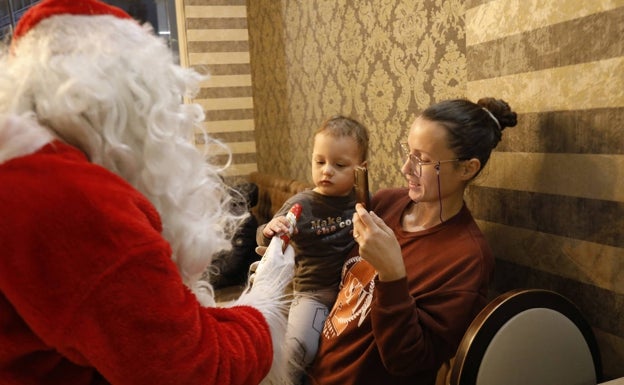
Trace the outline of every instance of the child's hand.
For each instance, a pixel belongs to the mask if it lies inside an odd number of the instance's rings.
[[[273,236],[286,234],[289,229],[290,223],[286,216],[279,216],[274,218],[269,222],[265,226],[262,231],[264,238],[272,238]],[[295,227],[294,233],[297,233],[297,229]]]

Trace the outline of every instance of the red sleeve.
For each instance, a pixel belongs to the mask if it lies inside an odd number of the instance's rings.
[[[260,312],[250,307],[238,307],[230,309],[201,308],[192,293],[184,287],[172,263],[156,251],[164,247],[152,244],[133,251],[132,255],[98,275],[84,271],[82,277],[92,285],[83,285],[80,292],[75,291],[77,280],[49,268],[45,270],[46,279],[33,273],[28,277],[16,277],[15,285],[28,285],[43,292],[38,296],[29,296],[27,292],[19,291],[10,293],[10,300],[38,336],[64,356],[78,365],[94,366],[110,383],[150,384],[242,384],[259,383],[268,372],[272,358],[271,338],[268,326]]]
[[[4,249],[0,262],[0,291],[42,344],[30,348],[30,357],[40,353],[58,358],[48,360],[46,368],[38,367],[39,371],[52,370],[53,364],[67,358],[75,366],[93,367],[112,383],[140,385],[145,384],[258,384],[269,371],[272,360],[272,343],[268,325],[259,311],[250,307],[238,307],[229,309],[203,308],[183,283],[171,256],[171,249],[160,233],[160,222],[154,209],[144,197],[118,178],[100,168],[78,161],[72,163],[65,158],[52,157],[36,163],[33,156],[1,165],[2,177],[12,188],[0,190],[0,206],[4,212],[0,219],[0,243]],[[45,352],[38,346],[45,344]]]
[[[423,298],[417,302],[409,293],[406,278],[395,281],[387,282],[376,281],[376,298],[372,304],[371,315],[372,328],[381,359],[388,371],[394,375],[407,375],[437,367],[442,362],[453,355],[464,331],[473,316],[469,310],[474,308],[477,297],[476,293],[450,291]]]
[[[272,358],[271,338],[268,326],[260,312],[250,307],[220,308],[201,308],[193,294],[183,286],[173,265],[164,258],[152,258],[155,254],[147,244],[137,255],[103,274],[69,319],[58,325],[63,334],[49,330],[58,340],[58,345],[69,358],[74,350],[113,383],[151,384],[156,383],[187,384],[244,384],[259,383],[268,372]],[[144,257],[151,256],[151,266],[146,269]]]
[[[440,364],[454,355],[464,333],[473,318],[486,303],[486,294],[493,261],[489,248],[465,206],[460,213],[445,223],[443,227],[429,229],[425,236],[399,236],[408,278],[388,282],[375,281],[375,296],[371,308],[372,329],[382,362],[388,371],[398,376],[414,374],[420,371],[437,369]],[[409,199],[406,189],[381,190],[373,200],[373,205],[396,233],[401,233],[399,217]]]

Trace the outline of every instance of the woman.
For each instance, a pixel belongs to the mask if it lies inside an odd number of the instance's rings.
[[[408,182],[408,188],[382,189],[372,199],[370,213],[358,204],[354,218],[354,237],[358,245],[345,264],[338,298],[324,325],[318,354],[309,377],[312,384],[330,385],[335,384],[433,384],[440,365],[453,356],[464,333],[471,321],[487,302],[487,289],[494,262],[492,253],[464,201],[463,196],[468,183],[480,173],[500,139],[503,128],[516,126],[516,115],[504,101],[485,97],[476,103],[465,100],[447,100],[429,107],[415,120],[410,129],[407,142],[402,146],[404,162],[401,170]]]

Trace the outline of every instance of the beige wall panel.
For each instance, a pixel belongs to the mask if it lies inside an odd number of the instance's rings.
[[[257,163],[241,163],[239,164],[232,164],[229,168],[225,170],[224,175],[227,177],[247,177],[251,173],[257,171]]]
[[[230,75],[212,76],[208,79],[203,81],[200,86],[204,88],[234,87],[242,87],[246,86],[248,87],[252,85],[251,76],[250,74],[246,74],[242,75]]]
[[[500,259],[568,278],[622,294],[624,294],[624,249],[620,248],[553,235],[515,227],[478,220],[478,225],[490,240],[497,240],[491,242],[495,255]]]
[[[226,143],[232,154],[251,153],[256,152],[256,147],[255,142],[250,141],[246,142],[238,142]],[[211,145],[199,145],[198,147],[212,155],[222,155],[227,153],[222,146],[213,144]]]
[[[203,99],[195,99],[194,102],[202,106],[205,111],[223,110],[246,109],[253,109],[253,98],[249,97],[244,97],[242,98],[225,98]]]
[[[246,6],[186,6],[185,11],[188,18],[246,18]]]
[[[496,286],[504,290],[526,286],[550,288],[570,297],[582,310],[597,333],[603,361],[605,380],[624,376],[624,307],[624,253],[620,214],[624,208],[624,159],[620,122],[621,110],[624,105],[624,57],[621,20],[624,12],[624,0],[491,0],[478,0],[466,13],[466,33],[468,80],[466,96],[472,101],[487,95],[503,98],[519,113],[519,126],[511,129],[513,140],[492,155],[491,164],[476,184],[485,187],[476,189],[477,197],[471,196],[476,212],[482,215],[478,223],[488,238],[499,263],[495,275]]]
[[[575,154],[502,152],[493,152],[490,161],[475,183],[481,186],[568,196],[624,202],[624,155]]]
[[[234,64],[249,63],[250,58],[248,52],[211,52],[207,53],[189,53],[189,61],[191,65],[200,65],[229,64]]]
[[[589,1],[569,0],[495,0],[470,9],[466,13],[466,44],[469,46],[540,28],[624,6],[624,0],[593,0]],[[509,18],[504,15],[514,15]]]
[[[246,29],[197,29],[193,30],[187,30],[187,38],[189,42],[202,41],[210,42],[221,41],[244,41],[248,40],[248,33]]]
[[[208,133],[222,141],[232,153],[231,164],[224,172],[227,183],[237,183],[251,172],[257,169],[255,162],[256,146],[253,140],[254,122],[250,117],[253,112],[253,98],[251,94],[252,81],[249,67],[250,61],[248,46],[247,12],[244,3],[239,1],[235,6],[222,1],[194,0],[186,2],[183,8],[187,22],[186,38],[187,66],[193,66],[203,73],[207,72],[216,74],[207,77],[200,85],[200,90],[193,102],[199,104],[206,113],[205,129]],[[216,162],[228,162],[227,150],[216,146],[204,146],[200,135],[196,135],[196,143],[199,148],[217,156]]]
[[[500,97],[508,101],[518,113],[554,111],[559,110],[577,110],[597,108],[624,107],[624,57],[617,57],[612,59],[517,74],[468,82],[468,98],[476,100],[484,96],[495,96]]]
[[[242,120],[236,120],[214,121],[208,121],[204,122],[204,126],[207,132],[210,133],[238,132],[245,131],[254,131],[254,123],[253,119],[244,119]]]

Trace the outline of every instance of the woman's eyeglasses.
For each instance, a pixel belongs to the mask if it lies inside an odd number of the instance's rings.
[[[421,160],[418,156],[412,154],[407,143],[401,143],[401,158],[409,161],[409,169],[411,172],[411,174],[420,178],[422,175],[422,166],[435,165],[437,170],[439,173],[439,168],[442,163],[452,162],[456,162],[462,160],[458,158],[455,159],[425,162]]]

